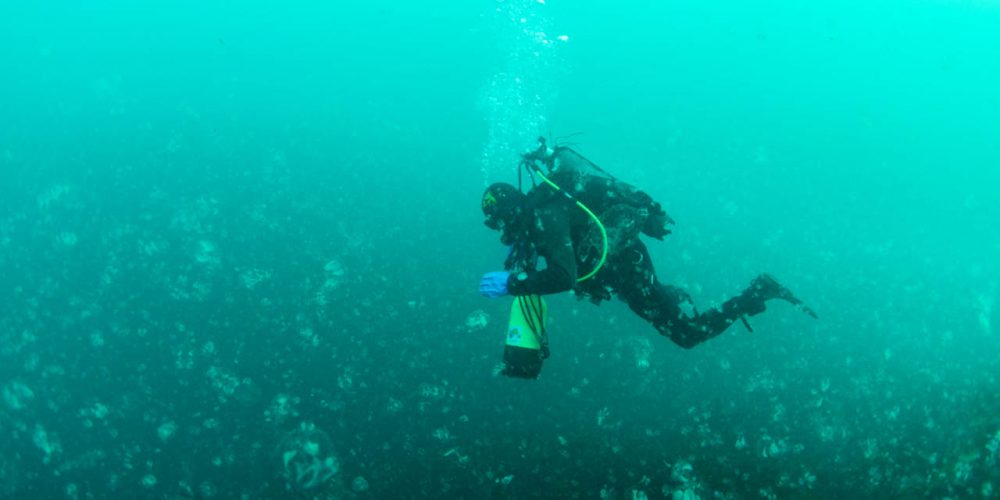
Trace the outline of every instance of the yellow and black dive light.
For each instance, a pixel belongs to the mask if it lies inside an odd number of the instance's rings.
[[[503,359],[503,369],[501,373],[506,376],[531,379],[537,378],[541,370],[543,361],[549,354],[546,328],[547,318],[547,305],[542,297],[537,295],[516,296],[512,305],[505,344]]]

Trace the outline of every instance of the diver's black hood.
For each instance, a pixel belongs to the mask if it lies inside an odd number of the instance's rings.
[[[519,225],[525,214],[527,197],[518,189],[511,184],[503,183],[494,183],[485,190],[482,197],[481,206],[483,212],[486,217],[485,225],[492,229],[504,231],[508,228]]]

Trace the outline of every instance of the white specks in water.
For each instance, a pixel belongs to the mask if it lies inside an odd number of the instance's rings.
[[[77,245],[79,239],[76,233],[71,231],[64,231],[59,233],[57,240],[59,243],[67,247],[73,247]]]
[[[479,331],[485,329],[489,324],[490,319],[488,314],[479,308],[468,315],[465,322],[465,326],[469,332]]]
[[[165,442],[171,439],[175,435],[177,430],[177,426],[175,422],[171,421],[168,421],[161,424],[157,429],[157,434],[161,441]]]

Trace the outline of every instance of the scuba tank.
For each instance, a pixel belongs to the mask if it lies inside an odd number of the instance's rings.
[[[537,295],[516,296],[511,308],[503,356],[503,368],[501,373],[506,376],[519,378],[536,379],[541,371],[543,360],[549,357],[548,341],[546,329],[547,317],[547,306],[543,298]]]
[[[542,157],[551,170],[553,176],[559,176],[562,181],[569,184],[577,197],[598,214],[606,226],[616,226],[615,221],[609,222],[606,218],[608,210],[626,211],[636,231],[631,236],[636,236],[640,233],[661,241],[672,232],[669,226],[674,225],[674,220],[664,211],[661,205],[645,192],[630,184],[620,180],[571,148],[558,145],[547,157]]]

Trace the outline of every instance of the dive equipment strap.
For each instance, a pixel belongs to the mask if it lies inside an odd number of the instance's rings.
[[[543,360],[549,357],[548,337],[545,327],[544,313],[541,296],[525,295],[516,297],[517,302],[523,317],[527,323],[529,329],[540,347],[540,355]]]
[[[548,165],[551,161],[551,156],[546,156],[546,147],[544,138],[539,138],[540,146],[536,151],[523,155],[521,165],[531,173],[538,175],[541,180],[557,192],[562,194],[590,217],[599,228],[602,239],[602,249],[600,259],[594,268],[585,275],[577,279],[577,282],[583,282],[593,277],[602,268],[606,261],[608,252],[608,239],[606,230],[599,218],[570,192],[565,190],[550,180],[536,163],[536,161],[542,161]]]

